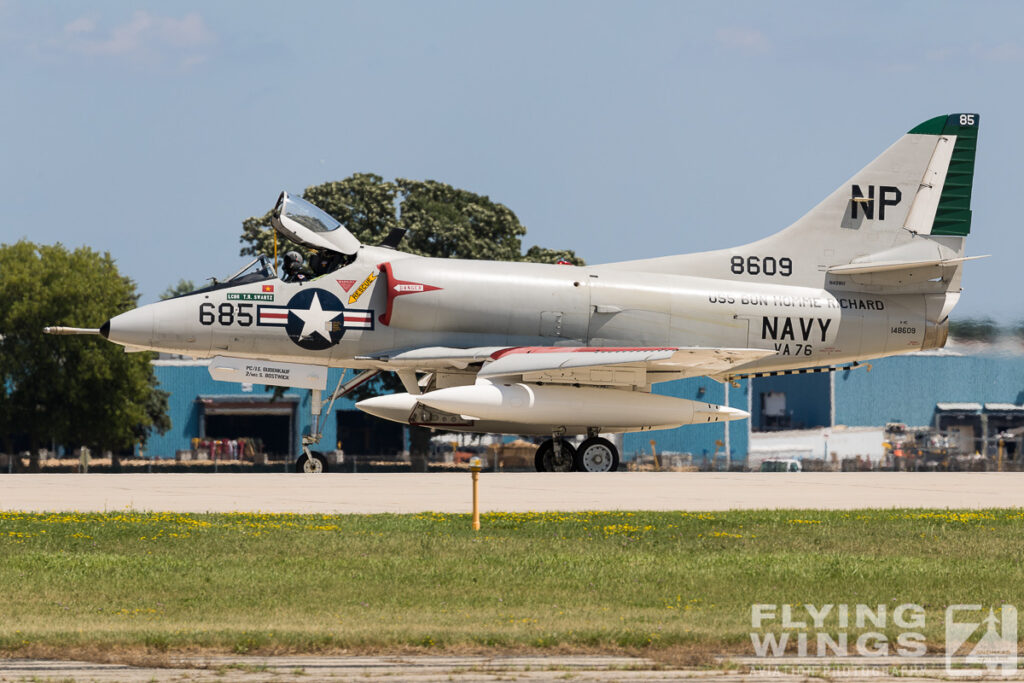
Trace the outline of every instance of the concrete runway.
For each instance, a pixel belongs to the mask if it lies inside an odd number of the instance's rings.
[[[944,508],[1024,507],[1024,473],[486,473],[480,475],[481,511],[677,510],[704,511],[739,509],[841,509],[911,507]],[[471,481],[469,473],[403,474],[24,474],[0,476],[0,511],[100,511],[123,510],[189,512],[399,513],[431,511],[468,512],[471,504]]]
[[[198,683],[202,682],[249,683],[276,681],[414,681],[422,683],[497,681],[595,681],[606,683],[617,681],[687,681],[691,683],[746,683],[767,679],[779,683],[808,683],[839,679],[853,683],[897,683],[912,680],[949,680],[942,657],[905,659],[888,657],[868,658],[795,658],[758,660],[751,658],[723,658],[717,667],[673,667],[641,657],[553,654],[549,655],[389,656],[172,657],[157,666],[89,663],[72,661],[0,660],[0,682],[13,681],[98,681],[124,683]],[[1020,672],[1010,677],[993,674],[986,680],[1021,680]]]

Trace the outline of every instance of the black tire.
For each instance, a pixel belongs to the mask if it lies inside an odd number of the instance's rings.
[[[544,452],[539,454],[546,472],[568,472],[575,471],[575,466],[576,452],[571,443],[563,439],[560,439],[560,445],[561,457],[559,463],[554,461],[555,454],[553,440],[545,441],[538,450]]]
[[[576,471],[595,472],[612,472],[617,471],[619,463],[619,454],[616,446],[606,439],[598,437],[586,439],[576,450],[574,462]]]
[[[299,457],[296,461],[296,473],[302,473],[313,474],[326,473],[328,470],[328,465],[326,457],[319,452],[311,451],[312,461],[304,454]]]
[[[553,448],[552,441],[549,439],[540,444],[535,453],[535,468],[537,472],[546,472],[544,459],[545,459],[547,453]]]

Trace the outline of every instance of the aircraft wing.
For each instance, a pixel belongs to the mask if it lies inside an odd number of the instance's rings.
[[[509,347],[486,347],[459,348],[451,347],[426,347],[388,351],[366,356],[357,356],[356,360],[364,361],[369,360],[381,363],[381,368],[385,370],[407,369],[420,370],[464,369],[471,365],[483,363],[491,359],[493,354],[506,350]]]
[[[611,347],[517,347],[494,354],[494,360],[484,365],[477,376],[490,378],[507,377],[522,377],[522,381],[611,385],[634,385],[641,386],[667,380],[693,376],[718,375],[734,367],[774,354],[773,350],[687,347],[621,348]]]
[[[720,375],[733,368],[774,354],[774,350],[688,347],[538,347],[480,347],[465,349],[438,347],[405,350],[364,358],[379,361],[383,369],[428,371],[449,368],[462,370],[478,366],[477,378],[567,384],[644,386],[658,382],[693,376]]]

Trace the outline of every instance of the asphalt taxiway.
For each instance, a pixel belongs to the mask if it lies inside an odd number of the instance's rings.
[[[681,510],[706,511],[737,509],[843,509],[1024,507],[1024,473],[599,473],[484,473],[480,475],[481,511]],[[0,476],[0,511],[101,511],[123,510],[185,512],[397,513],[468,511],[471,503],[471,478],[465,473],[418,474],[24,474]]]

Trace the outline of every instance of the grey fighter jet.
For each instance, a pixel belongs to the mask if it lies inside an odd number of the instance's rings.
[[[285,237],[318,251],[315,273],[304,277],[291,262],[283,280],[262,260],[229,278],[179,298],[140,307],[110,319],[96,332],[131,351],[146,349],[213,359],[209,369],[215,378],[313,389],[315,413],[383,370],[398,373],[406,392],[361,400],[356,406],[366,412],[396,422],[472,432],[545,435],[536,459],[540,470],[614,471],[619,452],[600,435],[746,418],[745,411],[651,393],[656,382],[706,375],[720,381],[777,373],[833,370],[873,358],[940,347],[946,342],[949,313],[960,296],[965,240],[971,225],[970,203],[979,119],[978,114],[941,115],[916,126],[791,226],[760,241],[729,249],[591,266],[436,259],[401,253],[393,236],[381,246],[363,245],[333,217],[298,197],[282,193],[273,213],[273,225]],[[358,370],[321,401],[329,367]],[[320,471],[327,464],[309,448],[320,436],[305,437],[302,469]],[[585,435],[578,448],[564,438]],[[91,332],[48,327],[54,333]]]

